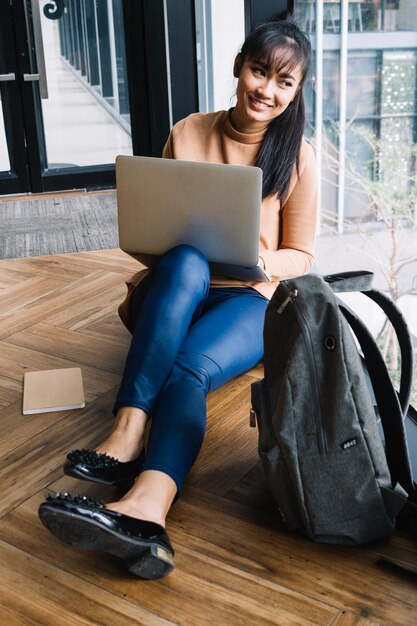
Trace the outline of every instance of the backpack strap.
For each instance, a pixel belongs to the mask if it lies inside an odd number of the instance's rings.
[[[401,374],[399,396],[400,402],[404,417],[406,417],[411,395],[413,378],[413,350],[411,337],[407,323],[401,312],[392,300],[383,293],[374,289],[364,292],[364,294],[378,304],[387,316],[393,327],[397,336],[401,353]]]
[[[412,387],[413,354],[411,336],[406,322],[401,312],[392,300],[382,292],[371,288],[373,273],[368,271],[351,271],[328,275],[323,277],[324,281],[328,283],[332,290],[336,293],[359,291],[371,299],[380,306],[393,326],[397,336],[401,353],[401,375],[399,395],[402,410],[405,418],[408,409]]]
[[[412,386],[413,355],[411,338],[406,321],[394,302],[382,292],[372,289],[373,273],[368,271],[351,271],[328,275],[323,278],[335,293],[358,291],[369,297],[380,306],[394,327],[399,342],[401,353],[401,373],[400,388],[398,396],[393,386],[380,351],[373,337],[363,322],[345,303],[339,303],[340,308],[358,339],[363,352],[374,392],[384,431],[387,460],[394,486],[397,482],[408,492],[409,499],[400,516],[405,514],[406,520],[405,527],[411,529],[416,535],[417,505],[417,487],[413,480],[403,419],[406,418]]]
[[[385,437],[385,445],[387,460],[393,484],[399,483],[411,497],[415,493],[404,425],[402,408],[380,351],[373,337],[361,319],[344,303],[339,303],[339,307],[355,334],[363,351],[381,419]]]

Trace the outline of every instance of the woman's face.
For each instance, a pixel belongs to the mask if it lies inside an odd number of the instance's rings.
[[[244,61],[238,56],[235,62],[235,76],[238,76],[237,94],[237,101],[236,106],[232,113],[232,121],[237,130],[244,132],[255,132],[265,129],[272,120],[283,113],[296,95],[302,78],[302,69],[300,65],[289,70],[285,67],[278,72],[268,66],[261,61],[255,61],[248,59]]]

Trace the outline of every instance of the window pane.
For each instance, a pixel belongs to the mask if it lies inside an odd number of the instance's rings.
[[[72,1],[65,2],[65,10],[59,18],[48,18],[47,12],[41,10],[41,21],[49,97],[42,99],[42,107],[48,168],[58,168],[113,163],[117,154],[132,154],[129,107],[127,89],[124,37],[121,0],[86,0],[80,3]]]
[[[347,97],[347,114],[348,118],[354,118],[358,116],[373,116],[378,114],[377,91],[378,80],[377,75],[377,55],[375,51],[350,51],[348,62]]]
[[[323,117],[327,120],[334,120],[338,119],[339,111],[339,57],[339,52],[331,51],[325,51],[323,59]]]

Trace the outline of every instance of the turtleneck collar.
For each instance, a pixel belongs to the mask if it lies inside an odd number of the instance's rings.
[[[236,130],[232,125],[230,119],[230,114],[233,109],[230,109],[226,114],[224,126],[224,129],[227,135],[232,139],[240,143],[247,144],[257,144],[262,142],[266,134],[266,130],[259,131],[254,133],[242,133]]]

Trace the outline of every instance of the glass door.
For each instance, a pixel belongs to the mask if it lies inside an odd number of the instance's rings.
[[[132,145],[126,65],[122,0],[27,0],[21,1],[13,0],[7,7],[2,2],[0,25],[1,89],[0,145],[0,193],[31,191],[35,192],[61,189],[109,187],[114,183],[114,159],[117,154],[132,154]],[[15,115],[20,111],[21,118],[18,122]],[[21,130],[20,136],[16,136],[17,129]]]

